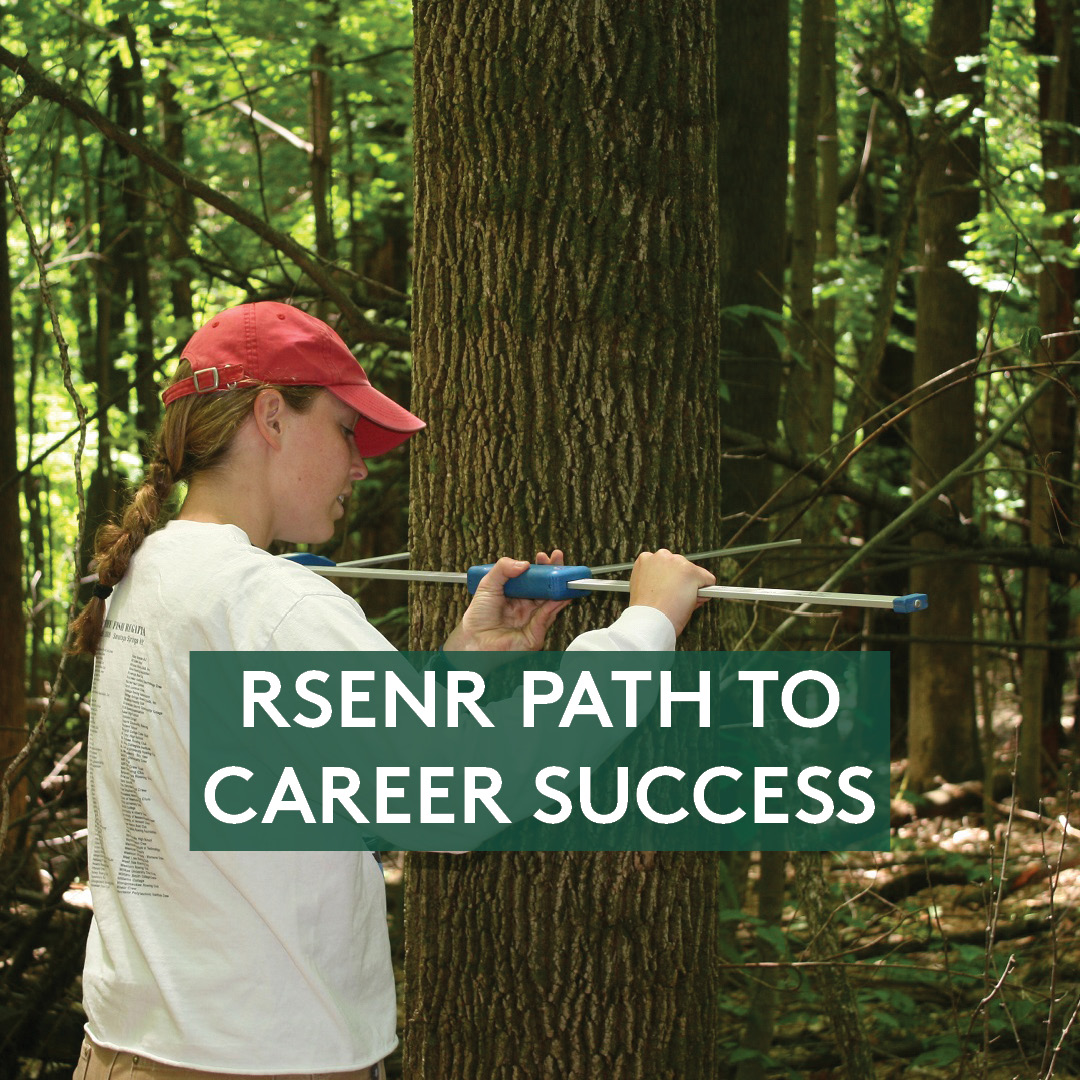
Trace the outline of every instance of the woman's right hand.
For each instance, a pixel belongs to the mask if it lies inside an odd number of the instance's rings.
[[[643,552],[637,558],[630,579],[630,606],[643,605],[656,608],[665,614],[673,624],[677,636],[684,629],[694,611],[708,601],[697,596],[698,588],[716,584],[715,576],[705,569],[666,549],[661,549],[655,552]]]

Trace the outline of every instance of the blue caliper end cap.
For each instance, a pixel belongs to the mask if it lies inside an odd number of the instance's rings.
[[[917,593],[898,597],[893,600],[893,612],[909,614],[918,611],[926,610],[928,607],[928,598],[926,594]]]

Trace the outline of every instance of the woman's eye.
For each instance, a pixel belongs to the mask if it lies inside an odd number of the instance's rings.
[[[354,430],[350,428],[343,425],[342,430],[347,441],[348,440],[352,440],[354,437]]]

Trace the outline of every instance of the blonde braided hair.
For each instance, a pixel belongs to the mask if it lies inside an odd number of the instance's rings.
[[[196,474],[222,465],[237,431],[251,413],[255,397],[267,385],[245,385],[214,393],[189,395],[174,401],[167,408],[155,442],[154,453],[141,485],[134,491],[118,522],[105,523],[97,532],[91,568],[97,571],[99,588],[72,622],[67,649],[72,654],[95,654],[102,635],[106,607],[104,595],[123,579],[132,557],[147,536],[164,523],[167,505],[177,482],[189,482]],[[312,386],[277,386],[288,407],[303,413],[312,405],[321,388]],[[187,360],[180,360],[173,383],[192,376]]]

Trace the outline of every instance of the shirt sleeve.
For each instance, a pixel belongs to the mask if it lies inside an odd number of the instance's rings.
[[[586,632],[577,637],[568,647],[568,651],[673,651],[676,638],[673,623],[658,609],[643,604],[626,608],[617,620],[610,627]]]
[[[395,651],[395,647],[370,623],[356,601],[344,594],[334,595],[315,593],[300,597],[286,609],[269,637],[268,648],[283,651]]]

